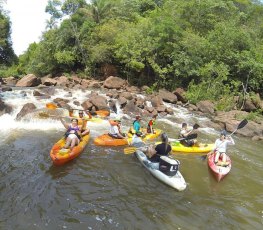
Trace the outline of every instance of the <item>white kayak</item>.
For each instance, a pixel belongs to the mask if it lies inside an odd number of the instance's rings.
[[[143,152],[139,150],[138,149],[135,153],[135,154],[139,160],[144,166],[146,168],[150,171],[151,174],[164,183],[178,190],[179,191],[183,191],[186,187],[187,186],[185,181],[182,175],[178,170],[175,175],[171,176],[167,175],[161,171],[159,169],[159,162],[151,162]]]

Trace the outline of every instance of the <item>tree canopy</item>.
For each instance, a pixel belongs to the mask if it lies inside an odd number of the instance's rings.
[[[49,0],[46,10],[51,16],[40,42],[36,44],[31,44],[26,52],[19,57],[19,63],[16,67],[16,74],[25,74],[30,72],[42,76],[49,74],[69,73],[74,72],[81,74],[85,77],[102,77],[101,68],[106,65],[113,65],[118,71],[118,75],[130,81],[130,83],[139,85],[148,84],[154,89],[165,88],[172,90],[178,87],[188,88],[195,95],[195,89],[209,87],[214,90],[213,98],[218,97],[222,92],[215,86],[224,85],[229,92],[245,88],[250,91],[262,94],[263,78],[263,7],[260,1],[250,0],[148,0],[93,0],[88,3],[83,0]],[[10,26],[6,17],[0,17],[0,24],[7,28],[5,38],[8,38]],[[6,24],[1,20],[7,20]]]

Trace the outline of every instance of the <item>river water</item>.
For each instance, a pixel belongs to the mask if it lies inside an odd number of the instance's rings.
[[[107,131],[108,125],[106,121],[99,123],[89,123],[91,131],[91,139],[84,151],[78,158],[60,167],[53,166],[49,154],[51,147],[65,133],[62,125],[58,120],[31,118],[19,122],[14,119],[17,114],[25,103],[32,102],[40,109],[45,107],[45,103],[52,102],[48,99],[38,99],[32,96],[32,89],[22,89],[2,94],[2,100],[12,105],[15,109],[11,115],[4,115],[0,117],[0,124],[2,128],[0,142],[0,229],[131,229],[263,229],[263,181],[262,177],[263,161],[262,154],[263,142],[253,142],[249,139],[234,135],[236,145],[229,147],[228,151],[232,161],[232,169],[229,175],[218,184],[208,169],[206,161],[200,155],[190,154],[177,154],[173,156],[181,162],[180,170],[187,183],[186,191],[179,192],[163,184],[151,175],[139,162],[133,154],[125,155],[122,147],[98,147],[93,144],[93,138]],[[180,123],[184,120],[191,123],[198,121],[202,125],[208,118],[194,116],[182,108],[173,108],[176,115],[164,118],[158,118],[157,127],[166,131],[170,137],[176,138]],[[218,134],[218,130],[200,128],[200,139],[204,142],[214,142]],[[83,100],[87,92],[76,91],[72,96]],[[55,97],[64,97],[67,93],[60,89]],[[129,127],[131,121],[124,120],[124,129]]]

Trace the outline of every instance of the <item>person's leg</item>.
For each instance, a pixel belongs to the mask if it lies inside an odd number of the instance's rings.
[[[222,153],[222,162],[225,163],[226,163],[226,154],[224,153]]]
[[[71,140],[68,136],[66,139],[66,142],[64,146],[62,147],[65,148],[69,148],[71,141]]]
[[[214,154],[215,154],[215,156],[214,161],[216,165],[218,163],[218,161],[220,154],[217,150]]]

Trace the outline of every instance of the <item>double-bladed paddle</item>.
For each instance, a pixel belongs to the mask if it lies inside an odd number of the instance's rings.
[[[105,117],[109,116],[110,112],[106,110],[99,110],[95,111],[90,111],[88,112],[92,115],[97,115],[101,117]],[[47,103],[46,106],[46,108],[54,110],[54,109],[58,109],[59,107],[53,103]],[[80,109],[69,109],[71,110],[84,111],[86,110]]]
[[[135,152],[137,150],[139,150],[143,148],[148,147],[146,146],[142,147],[128,147],[124,148],[124,154],[131,154]],[[178,139],[174,139],[173,142],[177,141],[176,142],[183,140],[188,140],[197,138],[197,134],[191,134],[187,136],[188,137]]]
[[[248,122],[247,119],[242,120],[240,123],[239,123],[237,127],[229,136],[232,136],[237,130],[242,128],[246,126]],[[201,159],[205,160],[209,153],[210,154],[213,152],[209,152],[208,154],[201,156]]]

